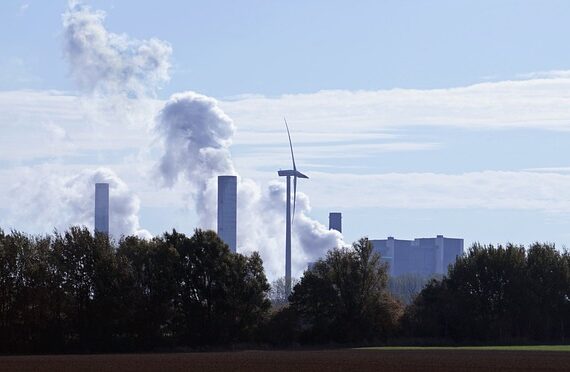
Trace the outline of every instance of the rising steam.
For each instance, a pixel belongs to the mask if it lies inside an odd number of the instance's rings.
[[[92,170],[87,170],[72,176],[65,176],[55,173],[49,167],[40,169],[32,169],[24,176],[20,180],[10,192],[16,222],[24,220],[30,225],[41,231],[48,231],[55,227],[60,230],[64,230],[73,225],[92,227],[94,223],[94,195],[95,183],[102,182],[110,183],[110,234],[117,238],[123,235],[136,235],[142,237],[151,237],[150,232],[140,228],[138,216],[140,202],[137,196],[133,194],[126,184],[111,170],[103,168]],[[33,213],[24,213],[31,210]],[[22,211],[21,215],[16,211]]]
[[[219,107],[215,99],[192,92],[173,94],[157,116],[154,132],[162,146],[155,170],[164,187],[170,187],[179,182],[185,182],[193,199],[200,227],[215,229],[217,206],[217,175],[237,174],[231,158],[230,147],[235,130],[233,122]],[[154,95],[158,87],[169,79],[170,57],[172,50],[169,44],[157,39],[137,40],[107,31],[104,26],[105,13],[72,1],[63,17],[65,55],[70,64],[72,75],[83,90],[101,97],[124,96],[129,98],[115,101],[127,111],[138,106],[131,103]],[[282,182],[273,182],[264,190],[252,180],[244,179],[238,175],[238,251],[243,252],[259,251],[263,257],[268,275],[273,278],[283,276],[284,248],[285,187]],[[299,275],[309,261],[321,256],[325,251],[342,243],[341,236],[337,231],[330,231],[307,215],[310,210],[308,198],[302,193],[298,193],[297,209],[293,231],[293,275]],[[92,215],[90,201],[78,196],[94,194],[87,185],[93,185],[102,176],[82,175],[67,181],[69,186],[63,185],[62,201],[71,205],[66,222],[88,223]],[[138,210],[138,199],[129,194],[125,184],[116,179],[115,188],[122,191],[124,199],[111,199],[112,225],[116,228],[115,234],[139,233],[138,219],[133,218]],[[48,196],[39,192],[38,199]],[[122,209],[123,213],[112,208]]]
[[[103,24],[106,14],[102,11],[93,11],[87,6],[75,1],[70,1],[68,10],[63,14],[64,38],[64,54],[70,63],[72,75],[77,83],[82,89],[104,95],[110,93],[123,92],[132,97],[141,97],[148,94],[152,94],[157,87],[169,80],[170,57],[172,50],[169,44],[163,41],[153,38],[149,40],[139,40],[107,31]]]
[[[157,132],[163,146],[163,152],[157,168],[160,177],[165,185],[172,186],[181,176],[190,185],[201,227],[215,229],[217,197],[217,175],[236,174],[229,149],[234,131],[233,121],[218,107],[216,100],[193,92],[188,92],[173,95],[163,108],[157,119]],[[251,180],[245,180],[238,176],[238,250],[243,252],[260,251],[270,275],[274,277],[282,275],[284,255],[284,217],[286,192],[282,183],[271,183],[264,194],[258,185]],[[325,251],[341,244],[341,235],[337,232],[328,230],[321,224],[306,215],[310,210],[308,197],[302,193],[298,193],[297,215],[293,229],[294,238],[296,242],[293,247],[293,267],[298,276],[306,266],[307,262],[321,256]]]
[[[174,94],[163,108],[157,120],[156,130],[164,145],[164,151],[161,157],[158,168],[159,174],[166,186],[172,186],[182,174],[190,184],[201,226],[213,228],[213,224],[216,214],[216,208],[214,184],[217,180],[217,176],[223,174],[235,174],[230,156],[229,147],[234,130],[233,121],[219,109],[215,100],[211,98],[191,92]]]

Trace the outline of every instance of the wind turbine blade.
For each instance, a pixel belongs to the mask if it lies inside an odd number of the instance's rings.
[[[293,223],[295,215],[296,203],[296,198],[297,180],[297,176],[294,176],[293,189],[294,189],[293,206],[292,223]]]
[[[296,170],[295,160],[294,157],[292,143],[290,133],[288,126],[288,124],[286,120],[286,118],[284,118],[285,123],[288,135],[290,145],[292,160],[293,165],[293,169]]]

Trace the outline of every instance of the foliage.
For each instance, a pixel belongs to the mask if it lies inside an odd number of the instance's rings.
[[[388,278],[387,269],[365,237],[349,247],[334,249],[304,273],[288,298],[284,293],[284,280],[276,280],[270,288],[265,276],[261,258],[256,252],[249,256],[232,253],[213,231],[196,230],[190,238],[174,230],[149,240],[128,236],[115,243],[104,234],[93,235],[85,228],[73,227],[66,231],[44,236],[31,236],[15,231],[8,233],[0,230],[0,353],[88,352],[146,350],[159,348],[217,346],[264,340],[274,344],[349,342],[388,342],[392,336],[412,337],[418,343],[455,341],[460,343],[507,344],[514,342],[565,342],[570,333],[570,255],[549,244],[534,244],[527,249],[518,245],[497,246],[476,244],[449,269],[446,277],[430,279],[424,286],[424,278],[410,277]],[[402,303],[390,293],[397,293],[402,301],[410,301],[404,312]]]
[[[146,349],[164,346],[211,345],[251,340],[267,315],[270,305],[267,295],[269,288],[260,257],[256,252],[249,257],[232,253],[214,232],[198,230],[190,238],[175,231],[150,240],[129,236],[115,243],[104,234],[91,235],[86,228],[73,227],[64,233],[55,232],[52,236],[33,237],[17,232],[6,234],[0,230],[0,344],[0,352],[40,352],[107,351]]]
[[[394,332],[400,312],[400,304],[391,297],[387,288],[387,266],[381,263],[380,258],[374,251],[367,238],[362,238],[350,248],[340,248],[329,251],[325,259],[318,261],[307,271],[295,287],[290,299],[290,307],[282,310],[286,313],[277,315],[296,329],[299,340],[306,342],[355,342],[382,339]],[[270,325],[277,328],[275,324]]]
[[[569,332],[568,325],[570,310],[569,296],[570,284],[570,262],[567,252],[559,253],[552,244],[537,244],[531,246],[527,251],[521,246],[510,245],[494,247],[475,244],[464,257],[460,258],[450,269],[447,277],[430,282],[407,310],[403,322],[407,333],[412,336],[451,339],[460,341],[471,340],[482,342],[500,341],[507,342],[517,339],[547,341],[564,341]]]

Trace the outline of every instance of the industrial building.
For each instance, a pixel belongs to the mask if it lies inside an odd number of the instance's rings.
[[[218,176],[218,202],[217,225],[218,235],[229,247],[231,251],[235,253],[237,248],[237,176]]]
[[[109,234],[109,183],[95,183],[95,204],[94,231],[101,233]]]
[[[374,248],[380,255],[382,261],[388,263],[390,276],[397,276],[405,274],[414,274],[427,277],[437,274],[446,274],[449,265],[455,263],[456,257],[463,255],[464,239],[452,238],[447,238],[442,235],[438,235],[434,238],[417,238],[413,240],[401,240],[391,237],[381,240],[370,240]]]

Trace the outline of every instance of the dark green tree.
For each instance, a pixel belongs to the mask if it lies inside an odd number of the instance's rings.
[[[294,287],[290,305],[299,318],[298,324],[301,340],[312,341],[328,341],[351,342],[379,340],[384,339],[395,330],[401,311],[401,306],[390,294],[387,288],[387,266],[383,264],[367,238],[363,238],[353,244],[352,248],[342,248],[329,251],[325,259],[318,261],[311,269],[306,271],[299,284]]]
[[[7,235],[0,229],[0,334],[3,334],[0,338],[0,351],[9,350],[10,346],[14,346],[16,331],[14,321],[14,317],[17,312],[17,298],[19,297],[20,285],[18,278],[18,245],[15,244],[10,234]]]
[[[251,337],[256,326],[262,321],[270,306],[267,296],[269,288],[260,257],[256,252],[249,257],[238,254],[231,253],[228,247],[214,232],[197,229],[190,239],[179,233],[165,234],[164,240],[178,251],[180,259],[179,302],[180,315],[179,320],[180,334],[185,343],[192,345],[227,343]]]
[[[50,238],[33,237],[14,231],[8,235],[0,232],[0,305],[2,336],[5,348],[20,351],[52,350],[52,345],[58,340],[50,340],[48,336],[53,316],[51,305],[53,291],[50,287],[51,277],[49,262],[50,254]]]
[[[451,339],[450,332],[451,323],[448,315],[453,311],[452,299],[450,297],[450,292],[447,287],[447,281],[432,278],[410,305],[406,307],[404,315],[401,320],[404,336],[419,338],[424,338],[440,340]]]
[[[527,289],[525,293],[525,307],[528,312],[527,317],[530,337],[541,340],[564,340],[569,319],[570,299],[569,295],[570,281],[570,273],[567,259],[552,244],[543,244],[535,243],[528,249],[526,275],[528,280]]]
[[[177,251],[162,238],[147,240],[132,236],[120,240],[117,256],[121,271],[121,295],[126,303],[126,308],[123,309],[122,328],[132,341],[135,348],[147,349],[168,344],[174,332],[173,325],[176,308],[176,297],[178,292],[179,270],[179,256]]]
[[[569,270],[567,254],[558,252],[552,244],[533,244],[527,252],[522,246],[511,245],[494,247],[475,244],[470,249],[466,256],[458,259],[455,265],[449,269],[448,276],[439,281],[433,281],[423,290],[411,306],[407,308],[403,321],[404,328],[409,336],[451,339],[458,341],[497,342],[509,343],[518,340],[563,341],[567,333],[567,321],[569,313]]]
[[[507,337],[516,337],[524,316],[526,278],[524,274],[525,264],[525,247],[508,244],[506,247],[482,246],[475,244],[466,256],[458,259],[456,263],[449,271],[448,287],[452,293],[453,311],[450,315],[450,320],[454,325],[452,337],[463,338],[469,337],[480,340],[501,339]]]
[[[187,345],[195,346],[218,345],[255,340],[259,327],[266,319],[270,305],[267,295],[269,288],[260,256],[256,252],[249,256],[232,253],[213,231],[196,230],[191,238],[175,231],[147,240],[131,236],[122,238],[118,245],[105,234],[92,234],[84,227],[72,227],[63,233],[56,232],[50,236],[30,236],[14,231],[9,234],[0,231],[0,352],[86,352],[140,350]]]

